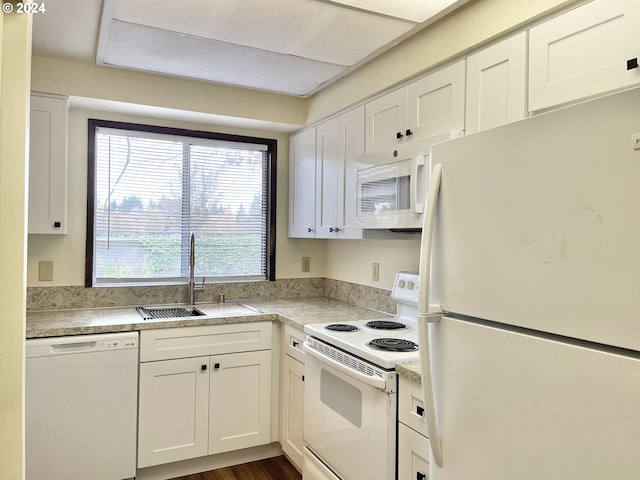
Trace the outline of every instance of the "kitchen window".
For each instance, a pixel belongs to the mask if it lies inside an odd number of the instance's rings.
[[[189,238],[192,231],[195,235],[195,277],[209,282],[275,280],[275,188],[276,140],[99,120],[89,120],[88,157],[88,186],[86,286],[158,284],[177,284],[187,282],[189,275]]]

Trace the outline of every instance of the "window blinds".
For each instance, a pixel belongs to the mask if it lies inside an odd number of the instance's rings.
[[[195,276],[220,280],[241,280],[264,279],[266,274],[268,213],[268,157],[267,146],[99,127],[96,132],[94,283],[101,284],[153,282],[158,283],[173,283],[189,276],[189,232],[195,232]]]

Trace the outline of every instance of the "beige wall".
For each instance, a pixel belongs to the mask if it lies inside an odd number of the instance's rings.
[[[174,78],[97,66],[84,63],[38,57],[33,59],[32,90],[141,105],[162,107],[175,112],[193,111],[216,116],[210,129],[278,138],[277,278],[319,276],[390,289],[396,270],[417,270],[419,251],[418,236],[398,236],[398,240],[325,241],[287,239],[288,190],[287,171],[288,144],[282,131],[292,131],[326,117],[426,71],[435,68],[476,47],[580,0],[471,0],[467,5],[308,100]],[[174,124],[189,127],[183,123],[150,118],[135,119],[115,113],[96,113],[75,109],[71,111],[69,195],[69,233],[67,237],[29,236],[28,285],[83,285],[86,173],[86,119],[88,115],[149,123]],[[37,282],[37,264],[39,260],[54,260],[54,282]],[[311,256],[312,271],[304,275],[300,270],[301,256]],[[371,270],[373,262],[380,264],[380,281],[372,281]],[[238,119],[249,119],[252,130],[235,127]]]
[[[460,57],[465,53],[508,32],[517,30],[543,16],[576,2],[575,0],[471,0],[466,6],[394,48],[340,81],[317,94],[310,101],[307,122],[312,123],[348,106],[356,104],[394,85],[400,84],[417,75]],[[396,271],[406,270],[417,271],[419,259],[419,237],[415,235],[406,238],[399,234],[396,240],[327,241],[325,276],[334,279],[373,286],[391,290]],[[372,281],[371,269],[374,262],[379,263],[380,281]]]
[[[31,26],[30,15],[2,14],[0,18],[0,230],[0,303],[2,307],[0,315],[0,480],[18,480],[24,478],[24,350],[25,328],[25,291],[26,225],[25,216],[27,165],[29,81],[30,76]]]
[[[472,0],[464,6],[438,22],[420,32],[339,81],[318,93],[310,100],[307,123],[312,123],[346,107],[360,102],[411,78],[435,68],[497,37],[523,28],[537,19],[559,9],[581,0]]]
[[[119,114],[111,112],[78,110],[72,108],[69,119],[68,228],[68,235],[29,235],[28,248],[28,286],[77,286],[84,285],[86,222],[87,144],[87,119],[92,118],[140,123],[244,135],[274,138],[278,141],[277,164],[278,187],[277,192],[277,231],[276,270],[277,278],[291,278],[323,276],[324,254],[325,244],[321,241],[305,241],[289,239],[287,235],[288,187],[288,134],[279,132],[260,131],[215,125],[201,124],[179,121]],[[38,282],[38,262],[43,260],[54,261],[54,282]],[[304,274],[300,272],[300,256],[312,256],[312,271]]]

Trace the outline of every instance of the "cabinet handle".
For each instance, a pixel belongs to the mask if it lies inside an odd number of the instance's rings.
[[[301,376],[303,383],[305,380],[305,376],[303,375]]]
[[[214,365],[214,369],[219,369],[220,367],[220,363],[215,363]]]
[[[408,136],[410,136],[414,133],[409,129],[407,129],[405,133],[407,137]]]
[[[313,230],[310,226],[308,229],[309,234],[310,233],[314,231]]]
[[[298,347],[299,343],[300,342],[294,341],[292,343],[293,348],[294,347]]]
[[[421,417],[425,416],[424,415],[424,408],[420,406],[416,406],[416,413]]]
[[[399,139],[400,139],[404,136],[403,135],[401,132],[397,132],[396,134],[396,138]]]
[[[424,480],[426,479],[426,475],[420,472],[417,472],[416,479],[417,480]]]
[[[630,70],[638,68],[638,57],[627,60],[627,70]]]
[[[60,228],[61,226],[61,222],[59,221],[55,221],[53,226],[55,227],[53,228]]]
[[[340,228],[338,227],[330,227],[330,232],[339,232],[340,230]]]
[[[207,366],[208,365],[204,364],[202,365],[201,366],[201,371],[205,371],[207,370]]]

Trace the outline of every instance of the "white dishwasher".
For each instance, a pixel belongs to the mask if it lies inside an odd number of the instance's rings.
[[[26,341],[26,375],[25,400],[26,444],[26,480],[121,480],[135,477],[136,465],[138,354],[138,332],[30,339]]]

